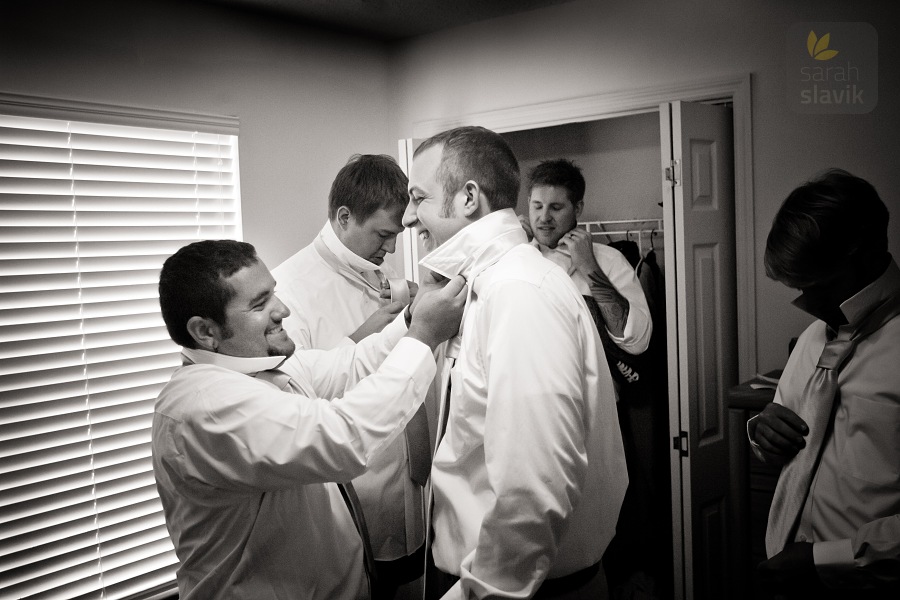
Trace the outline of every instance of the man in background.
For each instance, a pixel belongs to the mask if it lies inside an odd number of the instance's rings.
[[[429,598],[607,598],[600,560],[612,535],[628,481],[616,411],[613,383],[591,315],[570,277],[530,245],[514,211],[519,190],[519,168],[515,156],[500,135],[480,127],[463,127],[439,134],[423,142],[414,153],[409,185],[410,202],[403,220],[433,249],[420,263],[439,278],[466,277],[470,291],[459,339],[448,343],[445,360],[449,370],[449,392],[439,409],[446,417],[446,431],[439,439],[431,473],[433,490],[433,572],[425,573]]]
[[[417,291],[417,285],[396,277],[384,260],[386,255],[394,252],[407,199],[407,177],[391,157],[383,155],[354,155],[338,173],[333,182],[329,197],[328,220],[314,241],[274,269],[273,274],[278,281],[278,295],[293,314],[284,321],[284,327],[295,341],[305,348],[329,349],[357,342],[384,327],[400,313]],[[392,598],[400,585],[417,579],[424,570],[424,528],[422,488],[428,473],[430,452],[427,421],[423,406],[403,435],[398,437],[354,482],[365,512],[378,569],[380,598]],[[411,473],[411,465],[420,471]]]
[[[757,573],[764,584],[784,598],[900,598],[900,345],[900,270],[888,251],[888,210],[871,184],[844,171],[832,170],[792,191],[776,215],[766,243],[765,263],[768,276],[802,292],[793,304],[816,318],[799,338],[788,359],[773,402],[747,423],[748,435],[755,452],[765,462],[783,466],[772,503],[766,535],[767,560],[760,564]]]
[[[591,235],[576,225],[584,207],[585,181],[580,168],[566,158],[540,162],[529,174],[529,222],[534,244],[544,257],[561,266],[570,276],[580,292],[597,308],[597,319],[602,325],[601,331],[622,351],[631,355],[639,355],[647,349],[651,337],[653,326],[645,295],[633,267],[618,250],[606,245],[592,242]],[[627,378],[628,372],[613,373]]]
[[[418,299],[416,307],[359,344],[327,352],[307,350],[294,354],[295,345],[281,325],[290,312],[274,293],[276,283],[250,244],[229,240],[190,243],[165,261],[159,279],[160,307],[169,334],[182,348],[183,362],[156,400],[152,429],[153,467],[168,529],[180,562],[177,577],[181,600],[222,598],[368,600],[373,580],[364,519],[349,481],[364,471],[382,449],[397,437],[420,405],[436,371],[432,350],[457,331],[466,291],[461,277]]]

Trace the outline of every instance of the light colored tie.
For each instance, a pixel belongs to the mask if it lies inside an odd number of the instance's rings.
[[[881,327],[900,313],[900,295],[887,300],[877,308],[855,329],[848,325],[841,326],[836,337],[826,343],[813,374],[804,389],[798,415],[807,423],[809,430],[805,445],[791,461],[784,465],[776,486],[770,510],[766,535],[766,549],[768,558],[778,554],[794,537],[805,502],[833,421],[832,416],[839,401],[839,372],[860,341]]]
[[[346,504],[362,542],[364,553],[364,564],[370,591],[370,597],[374,595],[376,574],[374,556],[365,520],[364,512],[357,494],[351,482],[336,483]],[[257,373],[255,378],[274,383],[280,390],[298,394],[303,394],[301,389],[288,374],[276,369]]]

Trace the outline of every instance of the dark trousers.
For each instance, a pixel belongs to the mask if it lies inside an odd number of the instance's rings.
[[[414,553],[398,559],[386,561],[375,560],[376,575],[377,579],[373,593],[373,600],[389,600],[393,599],[401,585],[408,583],[417,579],[423,574],[425,561],[425,547],[423,543]]]

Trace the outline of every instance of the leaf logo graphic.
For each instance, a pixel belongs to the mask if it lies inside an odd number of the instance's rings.
[[[830,40],[830,33],[826,33],[820,38],[817,37],[814,31],[810,31],[807,40],[807,47],[809,55],[816,60],[826,61],[836,57],[839,51],[833,50],[829,50],[828,47]]]

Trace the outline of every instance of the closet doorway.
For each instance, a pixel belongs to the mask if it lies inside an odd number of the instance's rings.
[[[621,94],[464,116],[458,119],[416,124],[417,139],[400,140],[400,164],[405,166],[417,144],[427,136],[458,125],[479,124],[505,134],[522,162],[524,175],[538,160],[562,156],[575,159],[585,172],[587,188],[583,221],[664,220],[662,236],[651,236],[654,249],[665,258],[659,261],[666,283],[666,411],[650,407],[635,426],[649,435],[642,452],[649,457],[652,485],[664,487],[668,475],[669,506],[655,506],[654,523],[669,510],[668,531],[663,532],[671,547],[671,597],[692,599],[727,597],[727,573],[730,567],[727,494],[728,478],[724,393],[746,373],[755,374],[755,306],[750,121],[750,76],[740,79]],[[414,235],[405,235],[398,245],[408,277],[418,277],[419,244]],[[710,118],[726,128],[722,136],[696,128]],[[641,250],[645,254],[651,243],[644,237]],[[671,99],[704,101],[700,106]],[[591,148],[592,138],[607,147]],[[541,149],[540,137],[552,140]],[[520,197],[520,212],[526,209]]]

